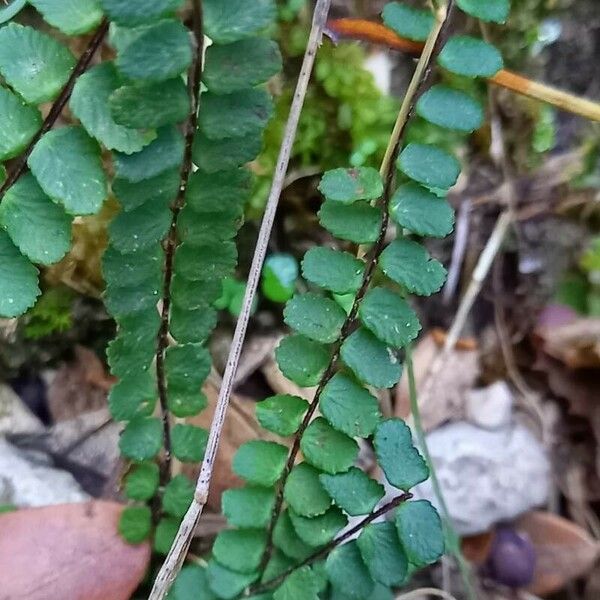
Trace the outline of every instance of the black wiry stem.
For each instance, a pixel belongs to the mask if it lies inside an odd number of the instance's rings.
[[[405,493],[395,498],[377,510],[371,513],[356,525],[345,532],[327,544],[298,564],[289,568],[274,578],[264,583],[249,588],[243,596],[253,595],[267,591],[279,585],[292,573],[298,569],[310,565],[321,558],[325,556],[359,532],[372,522],[404,502],[409,500],[414,496],[410,493]]]
[[[260,567],[264,569],[270,559],[273,549],[273,534],[283,506],[285,485],[296,460],[300,447],[300,442],[318,407],[320,397],[325,387],[335,373],[342,345],[356,326],[358,310],[376,272],[379,257],[385,247],[385,241],[389,223],[388,204],[394,189],[395,167],[403,140],[404,133],[415,108],[416,102],[428,87],[434,60],[444,43],[450,12],[453,7],[453,0],[450,0],[434,40],[434,44],[422,69],[422,75],[414,92],[410,97],[407,105],[402,107],[381,171],[381,175],[384,181],[384,193],[377,203],[382,209],[383,217],[379,235],[366,260],[366,268],[361,285],[355,297],[352,308],[343,325],[340,337],[336,343],[329,364],[319,382],[312,401],[296,434],[282,475],[277,485],[276,499],[267,531],[267,543]]]
[[[62,91],[54,102],[48,115],[37,132],[32,139],[27,147],[8,174],[6,179],[0,187],[0,202],[9,188],[11,188],[27,170],[27,161],[33,149],[42,136],[52,128],[62,112],[71,95],[76,81],[88,68],[94,55],[102,43],[108,31],[109,21],[103,20],[90,41],[87,48],[80,57]]]
[[[171,207],[172,217],[169,232],[164,242],[165,261],[161,313],[161,323],[157,338],[156,364],[157,386],[163,425],[164,459],[161,464],[161,484],[167,484],[170,478],[172,456],[171,443],[171,430],[168,407],[165,368],[165,353],[169,343],[169,319],[171,303],[171,290],[175,252],[178,244],[177,221],[185,202],[185,196],[192,169],[192,153],[194,137],[197,128],[200,99],[200,92],[204,58],[204,35],[202,3],[198,0],[193,2],[193,29],[195,50],[193,62],[188,75],[188,87],[190,102],[190,113],[186,124],[184,156],[180,174],[180,185],[178,194]]]

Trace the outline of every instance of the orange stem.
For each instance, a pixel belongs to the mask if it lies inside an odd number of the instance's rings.
[[[584,117],[596,121],[600,121],[600,104],[591,100],[581,98],[563,91],[529,79],[516,73],[503,69],[489,79],[491,83],[536,100],[550,104],[558,108]],[[335,42],[344,39],[358,40],[388,47],[415,56],[419,56],[424,46],[421,42],[417,42],[401,37],[391,29],[382,24],[366,20],[358,19],[343,18],[328,21],[326,31]]]

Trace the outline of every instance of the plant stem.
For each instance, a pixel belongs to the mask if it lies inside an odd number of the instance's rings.
[[[261,563],[263,567],[268,563],[273,549],[273,533],[282,510],[285,484],[294,465],[300,448],[300,442],[318,406],[319,400],[324,388],[335,372],[335,366],[340,354],[341,346],[352,331],[361,302],[369,287],[376,270],[378,258],[384,248],[389,219],[387,206],[392,193],[395,174],[395,164],[401,145],[403,135],[418,98],[426,86],[431,65],[436,52],[442,31],[447,20],[448,12],[445,8],[437,11],[435,24],[427,40],[403,101],[380,168],[380,173],[384,182],[384,193],[379,202],[383,211],[383,218],[379,236],[372,249],[368,258],[361,286],[357,293],[350,311],[343,325],[340,337],[334,347],[331,359],[318,385],[311,403],[296,434],[282,475],[278,483],[275,503],[267,531],[267,544]]]
[[[260,230],[253,258],[241,312],[237,322],[209,435],[206,452],[198,479],[194,499],[183,519],[171,549],[155,581],[149,600],[163,600],[182,565],[196,526],[206,503],[216,455],[244,340],[267,249],[297,130],[300,117],[318,49],[326,22],[331,0],[318,0],[315,7],[310,35],[290,111],[279,155],[272,186]]]
[[[177,221],[185,202],[185,195],[192,170],[192,153],[194,137],[197,128],[204,49],[203,16],[201,0],[194,0],[193,5],[193,28],[195,47],[195,56],[188,77],[188,91],[190,102],[190,112],[186,123],[184,156],[180,173],[180,184],[178,194],[171,208],[172,214],[170,229],[164,244],[165,262],[161,311],[161,323],[157,338],[156,362],[157,384],[161,415],[163,425],[164,459],[161,463],[161,485],[166,485],[170,479],[172,458],[170,422],[168,406],[168,396],[164,363],[166,350],[169,344],[169,319],[171,303],[171,290],[175,252],[178,244]]]
[[[458,537],[452,525],[448,509],[427,444],[418,403],[418,396],[412,358],[412,349],[410,343],[405,350],[405,361],[408,377],[410,403],[417,443],[423,454],[429,468],[431,481],[435,497],[441,510],[445,528],[449,532],[451,540],[450,550],[459,568],[467,596],[471,600],[476,600],[476,596],[472,585],[470,568],[457,543]]]
[[[300,563],[289,568],[274,578],[255,587],[250,587],[244,596],[261,593],[275,587],[281,583],[292,573],[298,569],[311,564],[330,553],[334,549],[339,546],[359,532],[372,522],[404,502],[409,500],[413,497],[411,493],[405,493],[396,497],[386,504],[366,517],[353,527],[349,529],[314,553]]]
[[[502,68],[497,74],[487,80],[491,83],[525,96],[554,106],[561,109],[595,121],[600,121],[600,103],[576,96],[537,81],[533,81],[521,75]],[[384,45],[399,51],[418,56],[424,46],[420,43],[401,37],[383,24],[361,19],[344,18],[328,21],[328,31],[333,39],[339,39],[343,38],[361,40],[376,44]]]
[[[108,31],[109,24],[107,20],[103,20],[91,39],[86,49],[80,57],[64,87],[53,104],[45,120],[9,173],[5,181],[0,187],[0,202],[7,191],[25,172],[27,168],[27,161],[33,149],[42,136],[52,128],[61,114],[71,95],[76,81],[88,68],[94,55],[102,43]]]

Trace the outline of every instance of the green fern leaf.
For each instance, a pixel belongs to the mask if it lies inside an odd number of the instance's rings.
[[[363,600],[369,598],[374,589],[375,583],[361,557],[356,541],[351,541],[336,548],[330,553],[326,561],[326,571],[332,585],[350,598],[358,600]]]
[[[145,501],[151,499],[157,490],[159,483],[159,466],[155,463],[141,463],[132,469],[125,479],[125,493],[127,497],[134,500]]]
[[[37,108],[25,104],[21,98],[6,88],[0,85],[0,162],[19,155],[28,145],[40,128],[42,121],[41,115]]]
[[[120,25],[129,26],[134,26],[154,21],[159,18],[173,14],[182,4],[182,0],[154,0],[150,3],[145,0],[129,0],[125,2],[122,0],[98,0],[112,21]]]
[[[279,368],[286,377],[302,387],[317,385],[329,363],[330,355],[329,350],[324,346],[301,335],[291,335],[284,338],[277,347],[275,355]]]
[[[454,157],[435,146],[415,143],[410,143],[401,153],[398,160],[398,168],[410,178],[430,188],[450,189],[456,182],[460,172],[460,165]]]
[[[206,66],[203,73],[203,80],[208,89],[215,94],[226,94],[252,87],[267,81],[274,75],[281,70],[281,56],[277,44],[272,41],[262,38],[255,37],[238,41],[231,44],[210,46],[207,50],[206,57]]]
[[[383,497],[385,493],[383,486],[371,478],[361,470],[352,466],[347,472],[333,475],[321,474],[320,479],[322,485],[338,507],[351,516],[366,515],[373,511],[378,503]]]
[[[138,462],[142,462],[154,458],[161,448],[163,440],[162,429],[162,425],[159,419],[148,417],[137,417],[129,422],[122,434],[119,443],[120,450],[124,456]]]
[[[193,153],[193,161],[204,173],[214,173],[248,163],[257,157],[262,147],[262,140],[260,135],[255,132],[239,137],[211,140],[199,131],[194,138]]]
[[[510,0],[487,0],[483,2],[480,0],[457,0],[458,6],[465,12],[481,20],[498,23],[504,23],[508,17],[510,9]]]
[[[164,490],[162,501],[162,506],[165,512],[170,515],[177,518],[183,518],[193,499],[194,493],[194,487],[186,476],[181,474],[175,476],[167,485]]]
[[[331,378],[322,391],[319,401],[319,406],[322,414],[334,428],[352,437],[367,437],[373,432],[381,417],[378,400],[362,387],[346,375],[338,373]]]
[[[111,114],[116,123],[129,128],[157,128],[178,123],[184,120],[189,113],[190,108],[189,95],[183,79],[177,78],[153,84],[135,84],[114,88],[108,102]]]
[[[224,138],[231,138],[244,137],[251,134],[257,135],[266,125],[272,113],[273,105],[271,97],[264,89],[246,89],[241,91],[235,92],[229,94],[219,95],[208,92],[203,95],[202,100],[203,107],[199,117],[199,128],[209,139],[220,140]]]
[[[68,35],[80,35],[89,32],[99,25],[103,16],[102,10],[96,0],[29,0],[29,3],[33,5],[42,15],[44,20],[64,33]]]
[[[352,466],[358,455],[358,445],[353,439],[331,427],[324,418],[318,417],[308,426],[301,439],[300,446],[305,459],[309,463],[322,471],[332,474],[346,471]]]
[[[417,484],[426,480],[429,476],[429,469],[424,459],[413,445],[411,432],[407,425],[400,419],[390,419],[381,423],[376,430],[374,438],[374,444],[378,462],[385,474],[388,481],[394,486],[404,491],[408,491]]]
[[[69,249],[71,240],[71,228],[72,218],[67,215],[61,207],[50,200],[41,189],[32,175],[26,174],[7,191],[0,206],[0,224],[6,231],[20,251],[33,262],[48,265],[55,263],[62,259]]]
[[[175,580],[172,588],[167,596],[167,600],[216,600],[216,597],[211,590],[208,585],[207,573],[205,568],[194,565],[188,565],[183,567]]]
[[[302,541],[296,532],[293,525],[287,509],[280,514],[274,529],[273,539],[275,546],[287,556],[295,560],[302,561],[313,553],[314,549],[309,545]]]
[[[319,190],[325,198],[331,201],[347,204],[351,204],[360,200],[376,200],[383,194],[383,184],[380,174],[374,169],[370,167],[360,167],[362,168],[345,169],[341,168],[329,171],[324,174],[319,185]]]
[[[246,487],[226,490],[222,496],[222,511],[231,525],[244,528],[261,527],[266,527],[271,516],[271,512],[275,501],[275,491],[271,488],[256,486],[246,486]]]
[[[118,178],[126,180],[131,183],[145,182],[148,187],[150,179],[172,169],[179,168],[183,159],[184,147],[184,139],[176,127],[165,127],[158,130],[156,139],[141,151],[134,154],[115,153],[114,158],[116,174]]]
[[[146,506],[132,506],[124,509],[120,517],[118,526],[119,532],[128,543],[135,544],[139,544],[149,537],[152,528],[151,513],[150,508]]]
[[[52,199],[63,204],[67,212],[74,215],[85,215],[98,213],[108,193],[106,177],[101,162],[100,149],[97,143],[80,127],[65,127],[46,133],[36,145],[28,159],[28,165],[43,191]]]
[[[208,432],[202,428],[187,424],[178,424],[173,427],[171,432],[172,438],[172,447],[173,455],[179,460],[184,463],[199,463],[203,458],[208,438]]]
[[[350,206],[334,201],[325,201],[319,212],[320,224],[337,238],[361,244],[374,243],[378,238],[381,230],[382,218],[381,210],[364,202],[356,202]]]
[[[446,269],[436,260],[431,258],[421,245],[413,241],[405,239],[400,239],[393,242],[385,249],[380,258],[380,264],[383,271],[389,278],[403,286],[410,292],[420,295],[428,296],[440,290],[446,278]]]
[[[151,130],[139,131],[122,125],[115,121],[108,107],[108,102],[113,92],[119,88],[120,79],[113,63],[107,62],[94,67],[78,78],[71,97],[70,106],[73,113],[81,122],[88,134],[95,138],[107,148],[129,154],[138,152],[156,138],[156,132]],[[145,128],[153,125],[144,125]]]
[[[319,584],[316,576],[310,567],[306,566],[298,569],[288,576],[283,583],[275,592],[273,596],[273,600],[318,600]]]
[[[402,373],[402,365],[392,349],[378,339],[368,330],[361,327],[348,337],[342,345],[340,354],[343,361],[361,381],[378,388],[391,388],[399,381]]]
[[[319,479],[319,471],[307,463],[300,463],[293,468],[288,477],[284,490],[284,497],[286,501],[295,514],[306,517],[315,517],[323,514],[331,507],[331,499],[325,490]]]
[[[361,285],[364,271],[364,263],[348,253],[339,251],[324,247],[316,247],[310,249],[305,255],[302,264],[302,273],[307,280],[320,287],[338,294],[344,294],[357,291]]]
[[[480,39],[469,36],[454,36],[449,39],[440,53],[438,61],[441,66],[452,73],[469,77],[492,77],[503,68],[503,60],[499,51],[492,45]]]
[[[213,41],[219,44],[227,44],[254,35],[272,23],[276,15],[276,7],[273,0],[259,0],[249,3],[244,0],[229,0],[225,4],[220,0],[204,0],[203,4],[206,33]]]
[[[418,568],[436,562],[444,552],[444,538],[441,520],[435,508],[426,500],[419,500],[404,503],[396,509],[395,523],[399,538],[409,561]]]
[[[118,421],[123,421],[132,419],[138,416],[151,416],[156,403],[156,385],[153,377],[146,370],[121,380],[111,388],[108,399],[109,407],[112,417]]]
[[[217,537],[213,546],[213,554],[217,561],[226,567],[238,572],[245,573],[253,573],[259,567],[266,545],[266,531],[255,529],[236,529],[222,531]]]
[[[159,82],[171,79],[181,74],[190,66],[192,58],[190,40],[187,29],[177,20],[166,19],[157,23],[139,28],[130,42],[118,52],[115,63],[120,72],[128,79],[147,82]]]
[[[22,96],[28,104],[39,104],[50,101],[56,98],[66,83],[75,64],[75,59],[68,49],[63,46],[53,38],[30,27],[26,27],[15,23],[10,23],[0,29],[0,74],[11,87]]]
[[[439,197],[425,188],[414,183],[406,183],[399,188],[391,198],[389,208],[391,218],[399,225],[418,235],[439,238],[445,237],[452,231],[454,224],[454,212],[446,200]]]
[[[167,555],[175,539],[179,528],[180,520],[172,517],[163,517],[159,522],[155,530],[153,548],[156,553],[160,555]]]
[[[344,311],[332,300],[313,293],[307,293],[301,295],[297,295],[288,302],[284,311],[284,319],[287,324],[303,335],[313,340],[324,343],[332,343],[338,339],[346,317]]]
[[[238,450],[234,456],[232,466],[235,473],[250,483],[268,487],[274,485],[281,475],[285,465],[287,457],[287,448],[277,443],[260,440],[253,440],[242,445]]]
[[[425,92],[419,99],[416,106],[416,113],[433,124],[449,129],[469,133],[481,127],[484,118],[483,109],[480,103],[469,95],[463,92],[444,85],[435,85]]]
[[[0,282],[0,316],[7,318],[19,316],[32,306],[41,292],[38,286],[38,271],[19,251],[6,232],[0,229]]]
[[[300,425],[308,407],[308,402],[302,398],[290,395],[275,395],[256,404],[256,416],[261,426],[267,430],[282,436],[289,436],[294,434],[298,429]]]
[[[337,534],[342,529],[347,525],[347,517],[336,507],[330,507],[324,514],[310,518],[298,515],[291,510],[289,512],[290,519],[295,530],[300,539],[310,546],[316,547],[324,545],[332,540]]]
[[[207,573],[207,577],[210,589],[220,598],[225,600],[229,600],[234,598],[259,577],[259,573],[240,573],[227,568],[213,559],[208,562]]]
[[[393,347],[399,348],[405,346],[417,337],[421,329],[421,325],[416,314],[405,300],[392,291],[385,288],[375,287],[368,292],[364,297],[359,310],[359,314],[362,322],[379,340]]]
[[[431,10],[418,9],[396,2],[390,2],[385,5],[382,15],[384,23],[402,37],[417,41],[422,41],[426,40],[434,24],[434,17]]]
[[[408,560],[398,538],[396,528],[392,522],[383,522],[367,525],[356,541],[362,558],[374,580],[386,586],[399,586],[405,582],[408,572]]]

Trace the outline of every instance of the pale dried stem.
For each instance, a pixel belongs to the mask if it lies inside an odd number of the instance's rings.
[[[237,323],[209,435],[205,456],[198,479],[194,499],[183,519],[176,537],[154,583],[149,600],[162,600],[168,592],[183,563],[199,519],[206,504],[216,456],[245,336],[267,249],[297,130],[298,125],[317,51],[320,45],[330,6],[331,0],[318,0],[315,8],[310,36],[289,115],[270,193],[260,230],[250,271],[243,305]]]

